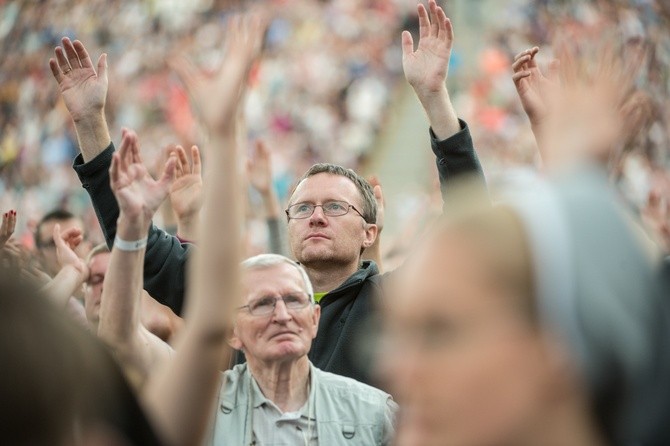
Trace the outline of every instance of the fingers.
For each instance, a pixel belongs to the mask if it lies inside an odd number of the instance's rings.
[[[59,84],[61,83],[63,79],[63,75],[61,70],[56,59],[52,58],[50,58],[49,62],[49,66],[54,77]]]
[[[420,39],[430,36],[430,21],[428,16],[428,12],[423,4],[419,4],[417,7],[418,16],[419,20],[419,33]]]
[[[430,31],[430,35],[437,38],[439,31],[439,23],[437,12],[437,5],[435,0],[429,0],[429,7]]]
[[[172,68],[179,77],[189,93],[192,94],[198,79],[199,74],[195,66],[187,57],[182,55],[171,59],[168,61],[168,65]]]
[[[525,70],[526,69],[525,65],[530,61],[531,55],[530,57],[529,53],[518,58],[513,62],[512,67],[513,72],[517,73],[521,70]]]
[[[118,183],[120,178],[119,166],[120,162],[120,158],[119,153],[113,153],[112,158],[110,169],[110,181],[113,190]]]
[[[521,80],[531,75],[531,72],[529,71],[521,71],[516,73],[515,73],[512,78],[513,82],[516,84]]]
[[[56,47],[55,52],[56,60],[60,70],[64,74],[66,74],[73,69],[72,68],[69,63],[65,54],[64,50],[60,47]]]
[[[161,177],[158,182],[163,189],[167,190],[175,178],[175,172],[177,161],[177,157],[175,153],[171,154],[166,163],[164,171]]]
[[[118,172],[126,172],[128,169],[128,161],[131,155],[131,148],[133,136],[133,133],[127,129],[122,129],[122,141],[118,151],[116,154],[118,155],[117,160],[117,164]]]
[[[104,53],[99,57],[97,64],[98,72],[98,77],[104,79],[105,82],[107,82],[107,55],[108,54]]]
[[[62,237],[61,236],[60,226],[59,224],[55,224],[53,228],[52,237],[55,244],[59,249],[63,246],[64,242]]]
[[[176,168],[180,169],[187,173],[191,173],[191,168],[185,151],[182,146],[178,145],[174,153],[176,153],[177,157],[177,161]]]
[[[92,61],[86,49],[81,41],[75,40],[72,44],[77,57],[80,63],[82,68],[93,68]]]
[[[438,31],[437,36],[440,40],[444,40],[447,36],[447,31],[446,27],[447,17],[444,11],[441,7],[437,7],[436,11]]]
[[[62,46],[65,52],[65,56],[67,57],[69,64],[72,69],[81,68],[82,66],[74,46],[72,42],[69,38],[65,37],[62,40]]]
[[[454,34],[453,25],[450,19],[449,18],[445,18],[444,24],[446,35],[446,40],[451,43],[453,42],[454,38]]]
[[[13,233],[14,233],[16,225],[16,211],[14,210],[10,210],[9,213],[9,220],[8,231],[10,237]]]
[[[201,176],[202,174],[202,165],[199,148],[195,145],[194,144],[191,148],[191,155],[193,166],[192,173],[197,174],[195,175]]]
[[[188,169],[188,162],[186,159],[184,150],[182,146],[176,145],[170,152],[166,161],[170,159],[170,157],[176,157],[175,170],[175,178],[180,178],[185,175],[185,170]]]
[[[403,56],[406,56],[413,53],[414,49],[413,39],[410,32],[408,31],[403,31],[402,34],[402,48]]]
[[[83,234],[80,228],[71,228],[66,231],[60,234],[60,238],[62,242],[67,244],[71,249],[75,249],[83,240]],[[58,244],[56,240],[56,233],[54,229],[54,241]]]

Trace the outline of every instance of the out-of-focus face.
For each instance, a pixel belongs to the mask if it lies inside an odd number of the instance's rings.
[[[387,317],[386,347],[381,352],[381,370],[401,408],[398,445],[432,445],[487,446],[495,444],[514,444],[541,413],[552,387],[545,345],[537,332],[519,309],[509,291],[502,291],[488,276],[486,262],[477,247],[462,237],[441,234],[439,238],[433,239],[405,264],[394,285]]]
[[[56,224],[60,225],[62,233],[72,228],[77,228],[85,232],[82,221],[76,218],[62,220],[51,220],[43,223],[40,227],[37,236],[36,244],[42,264],[48,274],[53,277],[59,272],[60,266],[57,257],[55,244],[53,240],[53,229]],[[80,258],[85,258],[91,248],[89,241],[85,240],[74,250]]]
[[[333,217],[325,216],[321,207],[317,207],[311,217],[303,219],[291,219],[288,224],[289,242],[293,255],[303,265],[318,265],[319,263],[348,265],[359,260],[362,248],[370,247],[378,234],[376,225],[367,224],[363,218],[352,208],[344,215]],[[353,182],[344,176],[322,173],[312,176],[300,182],[291,198],[289,206],[298,203],[322,204],[329,201],[343,201],[349,203],[362,212],[363,206],[363,198]]]
[[[99,317],[104,278],[107,271],[111,254],[107,252],[103,252],[94,256],[88,264],[90,273],[89,278],[85,286],[84,300],[86,316],[89,324],[96,328],[99,322]]]
[[[257,316],[250,314],[246,308],[238,311],[232,343],[232,347],[244,351],[249,362],[270,363],[280,361],[295,360],[307,355],[317,331],[320,314],[320,306],[311,304],[296,310],[288,310],[283,301],[279,300],[272,314],[265,316]],[[306,295],[305,286],[299,271],[293,266],[288,264],[280,264],[274,266],[246,271],[243,280],[247,304],[263,298],[302,294]]]

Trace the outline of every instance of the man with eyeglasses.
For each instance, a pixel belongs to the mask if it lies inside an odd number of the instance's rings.
[[[247,361],[224,373],[217,409],[213,439],[213,444],[320,444],[331,445],[344,444],[383,445],[390,444],[394,432],[393,423],[397,405],[387,393],[351,379],[319,370],[309,360],[307,355],[318,330],[322,308],[314,301],[312,286],[305,270],[294,261],[276,254],[263,254],[246,260],[242,265],[245,305],[238,308],[231,346],[245,353]],[[342,212],[337,206],[327,208]]]
[[[294,259],[304,266],[315,288],[315,295],[322,309],[320,327],[309,354],[310,360],[320,369],[356,379],[365,383],[374,383],[367,362],[356,352],[360,341],[374,338],[364,331],[370,318],[376,314],[382,279],[374,262],[362,260],[362,252],[373,244],[378,234],[375,199],[370,184],[352,171],[339,166],[325,164],[312,167],[302,178],[290,199],[287,209],[289,243]],[[459,120],[452,106],[446,84],[453,37],[451,22],[433,0],[429,0],[428,9],[421,4],[417,8],[419,19],[419,42],[416,51],[411,35],[406,30],[402,35],[403,67],[407,81],[412,86],[430,121],[430,136],[443,193],[450,184],[464,175],[475,174],[483,185],[482,174],[467,125]],[[107,90],[107,59],[100,57],[97,74],[83,44],[65,39],[51,67],[76,127],[82,153],[75,161],[74,168],[91,197],[108,244],[113,244],[119,210],[109,186],[109,168],[114,150],[104,116],[104,107]],[[184,301],[186,266],[193,245],[184,243],[152,225],[148,235],[144,274],[144,289],[176,313],[181,314]],[[202,242],[207,243],[206,238],[226,236],[221,234],[204,234]],[[67,66],[66,75],[57,69],[58,64]],[[85,80],[74,85],[74,78]],[[69,61],[76,61],[71,68]]]

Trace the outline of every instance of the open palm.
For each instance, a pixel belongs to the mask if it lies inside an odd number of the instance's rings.
[[[418,47],[415,52],[412,36],[408,31],[404,31],[402,37],[403,61],[403,68],[407,81],[419,93],[434,93],[444,87],[448,72],[450,56],[454,38],[453,29],[450,21],[446,16],[442,8],[437,6],[434,0],[429,1],[430,16],[424,5],[419,4],[417,8],[419,17],[420,33]]]
[[[548,76],[543,74],[538,65],[535,57],[539,51],[539,48],[535,47],[522,52],[517,55],[512,66],[514,74],[513,79],[524,110],[533,124],[537,124],[545,119],[549,113],[548,101],[553,90],[558,87],[557,73],[558,61],[554,61],[550,64]]]
[[[55,51],[55,58],[50,59],[49,63],[52,73],[58,84],[66,106],[75,122],[90,114],[104,109],[108,86],[106,62],[106,54],[101,55],[98,61],[98,71],[96,72],[90,57],[84,45],[79,41],[72,42],[67,38],[62,38],[62,47],[57,47]]]
[[[133,131],[124,130],[121,146],[118,152],[113,155],[112,164],[110,169],[111,187],[117,200],[121,212],[130,217],[143,217],[147,220],[150,220],[169,192],[170,185],[174,177],[175,160],[172,155],[168,160],[162,177],[157,181],[152,178],[140,157],[137,136]]]
[[[179,219],[191,216],[197,215],[202,207],[203,201],[203,188],[202,173],[200,153],[198,147],[194,145],[191,148],[191,155],[192,163],[189,163],[184,150],[181,146],[177,146],[170,153],[176,155],[175,179],[171,186],[169,191],[172,208]]]

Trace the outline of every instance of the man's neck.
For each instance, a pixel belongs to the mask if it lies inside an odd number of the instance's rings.
[[[305,403],[309,395],[309,384],[310,364],[306,355],[295,361],[267,364],[254,363],[253,360],[248,362],[249,369],[264,396],[270,400],[283,412],[291,412],[299,410]]]
[[[319,293],[326,293],[332,291],[338,287],[360,268],[360,259],[354,263],[344,266],[340,264],[330,265],[319,264],[315,265],[303,265],[315,291]]]

